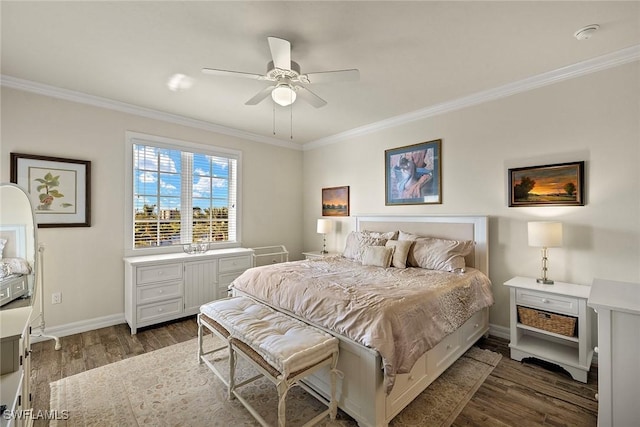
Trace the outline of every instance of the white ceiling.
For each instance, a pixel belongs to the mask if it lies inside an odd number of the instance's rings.
[[[313,143],[362,127],[516,82],[640,44],[640,2],[591,1],[473,2],[392,1],[382,2],[350,1],[251,2],[81,1],[57,2],[1,1],[1,72],[5,80],[19,79],[169,113],[257,135],[263,140],[275,139],[300,144]],[[202,75],[202,66],[263,74],[270,57],[267,35],[281,37],[292,42],[292,59],[300,64],[303,73],[351,68],[360,69],[360,81],[309,85],[310,89],[329,103],[318,110],[299,100],[292,107],[276,107],[274,136],[273,104],[269,98],[256,106],[243,105],[268,82]],[[192,89],[178,93],[167,90],[166,82],[173,73],[182,73],[196,79]],[[572,34],[581,27],[596,23],[602,27],[589,41],[577,41]]]

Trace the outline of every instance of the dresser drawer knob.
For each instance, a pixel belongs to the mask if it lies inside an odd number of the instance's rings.
[[[479,326],[478,322],[477,324],[476,322],[474,325],[474,328],[478,328]]]
[[[158,312],[163,312],[163,308],[159,307],[161,308],[158,308]]]
[[[163,292],[163,290],[161,289],[157,291],[159,292],[157,293],[162,294]]]
[[[595,393],[595,400],[597,401],[599,397],[599,394],[597,393]]]
[[[596,346],[594,349],[595,354],[596,353],[599,353],[599,348]]]
[[[543,303],[547,303],[550,301],[548,299],[544,298],[542,300]]]
[[[447,344],[446,349],[449,350],[452,348],[451,344]]]

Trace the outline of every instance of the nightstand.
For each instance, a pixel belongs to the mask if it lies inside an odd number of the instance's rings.
[[[503,284],[510,288],[510,338],[511,358],[518,361],[531,357],[559,365],[569,372],[575,380],[586,383],[593,355],[593,349],[591,343],[591,317],[588,312],[587,303],[591,288],[587,286],[561,282],[550,285],[538,284],[534,278],[514,277]],[[563,331],[564,326],[575,324],[575,330],[570,332]]]
[[[307,259],[321,258],[326,257],[339,255],[341,253],[337,252],[329,252],[325,254],[321,253],[321,251],[311,251],[307,252],[302,253],[305,257]]]

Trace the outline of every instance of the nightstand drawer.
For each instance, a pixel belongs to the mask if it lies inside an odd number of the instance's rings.
[[[516,289],[516,304],[564,314],[578,315],[579,313],[578,299],[573,297],[563,296],[524,289]]]
[[[137,285],[165,281],[182,279],[183,269],[183,263],[173,263],[169,264],[157,265],[145,267],[141,267],[137,269]]]
[[[222,258],[219,261],[219,270],[221,273],[234,271],[245,270],[252,267],[252,260],[251,256],[240,256],[236,257]]]

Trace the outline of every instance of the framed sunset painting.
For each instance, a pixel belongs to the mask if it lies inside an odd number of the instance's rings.
[[[576,162],[509,169],[509,207],[526,206],[584,206],[584,161]]]
[[[349,186],[342,186],[340,187],[322,188],[322,216],[349,216]]]

